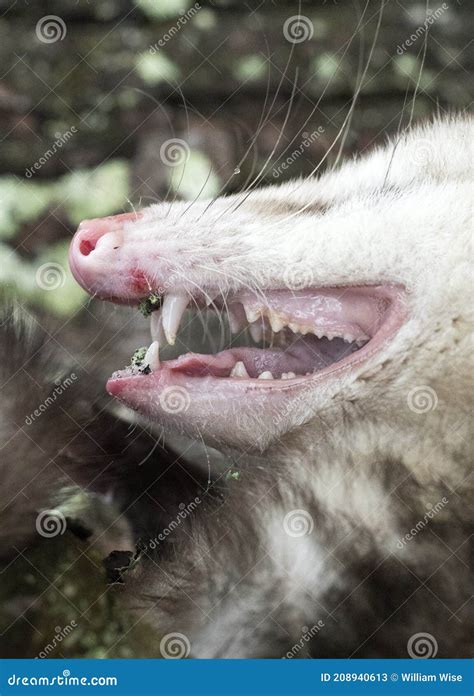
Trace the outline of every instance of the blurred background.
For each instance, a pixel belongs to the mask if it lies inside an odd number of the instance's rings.
[[[34,310],[48,329],[57,354],[99,371],[102,379],[125,363],[138,345],[149,344],[149,322],[138,315],[124,322],[124,309],[92,303],[74,282],[67,267],[67,250],[72,235],[81,219],[118,213],[159,201],[238,191],[253,181],[257,185],[276,183],[334,165],[338,159],[373,147],[414,119],[469,108],[472,89],[472,1],[357,0],[282,1],[270,0],[13,0],[0,2],[0,299],[15,293],[26,312]],[[145,632],[136,632],[124,616],[114,614],[110,594],[103,592],[102,550],[81,546],[79,537],[48,539],[47,555],[41,546],[35,558],[17,560],[11,573],[2,578],[8,655],[123,657],[154,655],[156,647]],[[79,606],[81,611],[81,628],[74,625]],[[76,514],[82,503],[76,499],[73,504]]]
[[[472,82],[472,3],[453,0],[444,3],[426,0],[354,1],[190,0],[15,0],[0,0],[1,63],[0,100],[0,286],[17,289],[25,300],[68,319],[81,308],[85,298],[67,272],[66,254],[69,240],[81,219],[117,213],[176,195],[185,198],[239,190],[261,171],[260,184],[277,182],[312,171],[330,147],[348,115],[352,98],[362,76],[360,93],[350,126],[320,166],[333,165],[341,145],[344,156],[369,149],[409,121],[413,93],[418,82],[414,118],[469,107]]]

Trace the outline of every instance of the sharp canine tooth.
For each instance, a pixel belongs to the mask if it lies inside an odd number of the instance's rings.
[[[261,342],[263,337],[263,330],[262,326],[260,322],[256,322],[256,323],[251,324],[249,328],[253,341],[257,343]]]
[[[177,332],[179,328],[182,316],[189,302],[189,298],[187,296],[175,294],[167,294],[164,298],[162,309],[162,324],[166,339],[170,345],[174,345]]]
[[[264,371],[266,372],[262,372],[258,377],[258,379],[273,379],[273,376],[271,372],[269,371]]]
[[[234,366],[230,374],[230,377],[241,377],[248,378],[249,376],[245,366],[243,362],[242,361],[238,361]]]
[[[149,347],[143,359],[143,364],[148,366],[152,371],[156,370],[160,367],[159,352],[159,345],[158,341],[154,341]]]

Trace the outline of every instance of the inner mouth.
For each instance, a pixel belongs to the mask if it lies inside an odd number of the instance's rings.
[[[193,297],[185,293],[170,293],[160,297],[152,294],[141,302],[143,312],[150,315],[152,345],[136,352],[129,367],[114,373],[108,384],[109,391],[114,394],[121,390],[115,385],[125,378],[141,379],[145,375],[157,378],[166,374],[166,382],[208,378],[249,386],[268,388],[279,382],[285,385],[324,377],[362,362],[373,353],[400,324],[401,290],[393,286],[348,286],[331,288],[310,288],[296,291],[286,290],[273,290],[262,293],[242,292],[223,295],[210,292]],[[210,354],[185,352],[172,360],[160,361],[160,349],[167,345],[180,344],[180,328],[184,312],[189,309],[208,317],[216,314],[224,334],[229,336],[228,344],[223,350]]]

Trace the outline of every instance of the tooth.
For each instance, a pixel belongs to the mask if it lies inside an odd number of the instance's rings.
[[[162,306],[162,324],[166,339],[170,345],[174,345],[177,332],[179,328],[182,316],[189,302],[189,298],[187,296],[175,294],[166,294]]]
[[[249,328],[251,336],[254,342],[258,343],[262,341],[263,335],[263,330],[262,326],[260,322],[256,322],[256,323],[251,324]]]
[[[147,350],[143,359],[143,364],[148,365],[152,372],[160,368],[159,352],[159,345],[158,341],[154,341]]]
[[[230,374],[230,377],[241,377],[248,378],[249,376],[245,366],[243,362],[242,361],[238,361],[234,366]]]
[[[299,331],[299,325],[295,324],[296,323],[291,323],[290,322],[289,327],[293,333],[298,333]]]
[[[252,323],[256,321],[260,317],[260,313],[259,312],[244,305],[243,305],[246,316],[249,323]]]
[[[166,338],[163,329],[162,323],[161,310],[156,310],[158,311],[153,312],[151,316],[150,328],[152,341],[158,341],[159,344],[162,345],[166,342]]]
[[[272,312],[270,312],[269,317],[270,324],[273,332],[279,332],[285,325],[285,324],[281,317],[276,314]]]
[[[206,307],[209,307],[214,301],[218,296],[218,294],[206,294],[205,297],[205,303]]]
[[[352,335],[348,334],[346,335],[344,335],[343,338],[344,341],[350,343],[354,342],[354,338]]]
[[[271,372],[269,371],[264,371],[266,372],[262,372],[258,377],[258,379],[273,379],[273,376]]]
[[[228,313],[228,318],[230,329],[232,334],[236,334],[240,332],[243,327],[241,322],[238,316],[234,312],[230,307]]]
[[[281,377],[281,379],[285,379],[284,380],[296,378],[296,374],[293,372],[289,372],[287,373],[283,373]]]

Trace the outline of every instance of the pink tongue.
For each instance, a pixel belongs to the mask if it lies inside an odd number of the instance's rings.
[[[212,355],[191,353],[183,355],[174,360],[163,363],[163,367],[192,376],[200,376],[211,375],[217,377],[227,377],[238,360],[243,362],[250,377],[255,378],[264,371],[271,371],[274,377],[280,377],[283,372],[293,372],[298,375],[304,375],[308,372],[312,372],[323,369],[340,357],[334,353],[342,352],[346,354],[350,352],[347,344],[337,346],[335,342],[329,347],[327,341],[318,341],[313,337],[308,337],[297,341],[285,351],[279,350],[252,348],[235,348]]]

